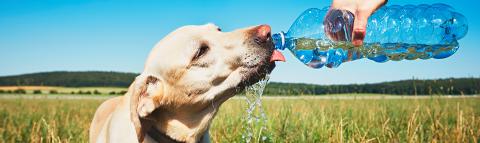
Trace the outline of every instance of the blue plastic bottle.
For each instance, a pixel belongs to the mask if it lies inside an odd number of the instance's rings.
[[[397,61],[405,59],[409,60],[434,58],[439,59],[445,58],[450,56],[456,52],[458,48],[458,40],[462,38],[466,35],[468,29],[466,17],[454,11],[453,7],[443,4],[434,4],[432,5],[409,5],[401,6],[395,5],[382,7],[370,16],[367,26],[367,32],[365,37],[363,46],[355,47],[351,44],[351,35],[353,27],[354,16],[351,12],[344,10],[331,10],[327,16],[328,7],[322,9],[312,8],[305,11],[299,16],[286,33],[282,32],[274,34],[272,36],[276,49],[284,50],[286,48],[290,50],[301,62],[313,68],[319,68],[326,66],[331,68],[338,67],[341,63],[363,58],[367,58],[377,62],[385,62],[390,60]]]

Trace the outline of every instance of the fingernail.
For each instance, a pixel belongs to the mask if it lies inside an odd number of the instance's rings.
[[[354,35],[353,39],[356,40],[363,40],[365,36],[365,35],[364,31],[356,31],[355,33],[354,31]]]
[[[352,44],[355,46],[361,46],[363,43],[363,41],[365,37],[365,31],[354,31],[353,40]]]

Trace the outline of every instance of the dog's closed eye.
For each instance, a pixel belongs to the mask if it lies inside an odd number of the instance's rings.
[[[201,57],[207,53],[210,47],[205,43],[204,44],[203,42],[197,50],[193,58],[192,57],[192,61],[196,61],[197,60]]]

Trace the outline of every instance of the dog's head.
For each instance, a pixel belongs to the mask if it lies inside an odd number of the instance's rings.
[[[222,32],[219,27],[212,24],[197,26],[186,26],[178,29],[169,34],[157,44],[151,52],[146,62],[144,71],[141,78],[151,76],[158,79],[158,82],[169,90],[175,90],[176,94],[181,94],[171,96],[183,96],[190,101],[203,102],[224,98],[233,95],[241,89],[256,82],[263,77],[273,69],[274,63],[270,61],[271,56],[274,49],[270,34],[270,27],[266,25],[257,26],[228,32]]]
[[[137,77],[133,87],[135,91],[133,98],[139,99],[138,110],[141,117],[145,117],[155,110],[161,108],[163,112],[174,114],[190,115],[194,114],[198,117],[204,117],[199,113],[209,113],[213,112],[225,101],[246,87],[257,82],[267,74],[275,67],[274,63],[270,61],[274,47],[271,38],[270,31],[270,27],[266,25],[251,27],[228,32],[222,32],[219,27],[212,24],[197,26],[184,26],[172,32],[162,39],[153,49],[147,59],[143,73]]]

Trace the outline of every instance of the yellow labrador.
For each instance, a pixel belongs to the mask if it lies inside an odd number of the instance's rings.
[[[209,142],[208,128],[220,105],[225,101],[248,86],[262,78],[274,68],[274,61],[283,59],[276,56],[271,39],[269,25],[264,25],[237,30],[230,32],[223,32],[216,26],[212,24],[197,26],[184,26],[167,35],[153,48],[145,63],[144,71],[133,82],[124,96],[118,97],[106,101],[97,109],[90,128],[90,142],[109,142],[114,143],[129,142]]]

